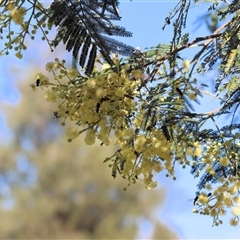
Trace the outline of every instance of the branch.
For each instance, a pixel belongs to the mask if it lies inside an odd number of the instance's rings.
[[[172,56],[181,51],[187,48],[192,47],[195,45],[196,45],[196,43],[209,39],[208,41],[213,41],[211,40],[221,36],[223,34],[221,33],[217,33],[219,34],[214,34],[203,37],[197,37],[196,39],[189,43],[181,47],[180,47],[169,53],[160,58],[147,63],[147,64],[144,65],[144,67],[148,67],[147,66],[152,64],[156,64],[156,65],[152,71],[147,77],[148,78],[144,79],[142,85],[138,88],[140,89],[144,86],[145,86],[148,81],[153,79],[159,68],[164,61],[168,59]],[[202,44],[205,45],[205,44],[206,43]]]

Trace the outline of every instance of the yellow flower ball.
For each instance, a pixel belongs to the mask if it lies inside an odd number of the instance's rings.
[[[183,65],[184,70],[185,69],[189,69],[190,65],[190,61],[188,60],[184,60],[182,65]]]
[[[140,79],[138,78],[143,79],[144,77],[144,73],[143,75],[142,71],[138,70],[133,70],[132,72],[132,76],[137,79]]]
[[[232,214],[235,216],[239,216],[240,214],[240,205],[236,206],[235,205],[232,209]]]
[[[73,79],[76,79],[74,78],[78,77],[79,73],[77,69],[75,68],[71,69],[68,71],[68,76]]]
[[[230,221],[230,225],[233,226],[237,226],[239,224],[239,220],[238,220],[235,218],[231,218]]]
[[[15,55],[17,58],[22,59],[23,56],[21,52],[17,52]]]
[[[95,142],[95,136],[96,138],[95,133],[95,131],[93,130],[88,130],[86,135],[84,139],[84,142],[88,145],[93,145]]]
[[[199,202],[203,204],[207,204],[209,200],[207,196],[204,194],[200,194],[198,200]]]
[[[76,128],[68,128],[66,131],[66,135],[67,137],[72,139],[77,137],[79,134],[79,133]]]
[[[21,7],[17,9],[13,9],[10,14],[12,18],[12,19],[15,23],[20,25],[21,23],[22,25],[24,18],[25,13],[26,15],[26,9],[22,7]]]
[[[95,88],[96,86],[96,80],[93,78],[89,78],[87,81],[87,86],[90,88]]]
[[[48,72],[49,70],[49,72],[53,70],[54,64],[53,62],[48,62],[45,67]]]
[[[229,159],[225,157],[221,157],[219,160],[220,165],[225,166],[225,167],[229,165]]]
[[[46,101],[51,102],[56,102],[57,101],[57,97],[56,94],[49,90],[45,93],[44,97]]]

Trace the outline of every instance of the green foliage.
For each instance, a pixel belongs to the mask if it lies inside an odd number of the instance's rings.
[[[83,27],[79,13],[81,6],[90,7],[87,2],[80,3],[61,1],[55,1],[50,10],[50,17],[48,22],[60,27],[55,40],[55,46],[62,40],[66,45],[66,50],[72,50],[75,60],[81,47],[80,64],[82,68],[87,61],[87,76],[81,73],[81,69],[73,68],[68,70],[64,61],[57,60],[47,63],[46,70],[53,74],[50,80],[42,73],[37,74],[38,85],[46,89],[45,99],[50,102],[58,102],[56,113],[62,119],[62,125],[67,125],[69,120],[77,126],[66,130],[69,142],[85,132],[85,143],[90,146],[100,139],[101,145],[115,145],[117,149],[113,155],[105,160],[112,168],[111,174],[115,178],[118,174],[127,180],[129,185],[141,179],[148,190],[157,186],[153,173],[166,171],[166,175],[176,179],[175,172],[176,163],[183,167],[190,166],[195,177],[201,176],[198,186],[200,194],[197,198],[198,207],[193,211],[212,216],[214,226],[222,223],[220,218],[226,211],[227,206],[232,208],[233,217],[230,221],[231,225],[237,225],[239,221],[240,155],[239,127],[237,115],[240,96],[240,88],[238,76],[239,70],[239,32],[240,28],[239,1],[235,1],[231,3],[219,1],[209,1],[209,11],[214,11],[221,24],[218,28],[215,23],[214,31],[211,35],[201,36],[189,41],[191,37],[188,32],[184,32],[187,24],[187,17],[192,5],[201,1],[193,1],[181,0],[166,19],[163,29],[168,25],[173,25],[173,37],[170,44],[162,44],[144,51],[136,50],[128,58],[120,59],[119,54],[130,53],[128,46],[96,33],[102,32],[116,34],[116,28],[120,31],[122,36],[127,36],[125,29],[105,26],[103,21],[108,21],[102,13],[101,19],[93,17],[93,21],[97,20],[97,26],[93,27],[91,21]],[[209,95],[219,100],[219,108],[210,112],[195,112],[194,103],[201,103],[200,98]],[[212,71],[218,71],[214,83],[215,93],[205,92],[206,83],[200,81],[201,75]],[[191,59],[183,59],[181,55],[183,51],[193,46],[196,50]],[[222,127],[218,127],[217,118],[222,115],[226,116],[229,121]],[[96,56],[96,47],[100,48],[103,57],[109,64],[104,63],[100,56]],[[69,21],[77,16],[75,28],[68,27]],[[210,122],[214,125],[214,129],[206,129],[204,125]],[[92,10],[96,12],[100,2],[96,1],[96,7],[87,11],[90,15]],[[86,55],[91,47],[90,58],[86,60]],[[212,195],[208,196],[207,191],[211,191]],[[109,52],[116,53],[110,57]],[[11,40],[6,46],[12,45]]]
[[[47,40],[51,48],[57,46],[62,40],[66,47],[66,51],[72,51],[73,61],[73,68],[79,65],[84,69],[86,74],[90,74],[93,70],[97,49],[98,48],[103,57],[110,65],[115,65],[109,55],[110,52],[119,52],[123,55],[130,55],[134,50],[134,48],[106,36],[117,36],[130,37],[132,34],[124,28],[113,24],[111,20],[120,20],[117,7],[117,1],[79,1],[74,0],[68,1],[54,0],[49,8],[44,8],[38,0],[33,1],[29,0],[27,1],[19,0],[17,1],[1,2],[0,8],[2,5],[2,15],[0,21],[0,28],[2,33],[4,29],[8,29],[8,34],[4,37],[9,40],[5,44],[6,48],[1,51],[1,54],[8,54],[10,50],[14,48],[17,57],[22,58],[22,50],[26,50],[27,47],[24,44],[25,38],[28,34],[33,40],[38,29],[40,28],[43,34],[43,40]],[[54,26],[58,27],[56,37],[51,42],[47,37],[48,32]],[[22,31],[18,34],[11,30],[12,22],[20,26]],[[27,21],[24,19],[30,15]],[[23,7],[30,5],[30,8]],[[43,29],[48,27],[48,31]]]
[[[21,59],[23,55],[22,52],[27,49],[26,41],[28,35],[33,41],[35,38],[35,36],[40,28],[42,35],[42,40],[46,40],[50,46],[50,42],[47,36],[49,32],[49,26],[47,25],[48,13],[47,15],[48,10],[43,7],[39,1],[29,1],[17,0],[15,1],[1,1],[0,4],[1,15],[0,22],[0,39],[6,39],[5,48],[1,50],[0,55],[4,54],[8,55],[9,51],[13,50],[16,52],[16,56]]]
[[[85,66],[85,73],[90,74],[93,69],[96,56],[96,46],[98,47],[105,60],[111,65],[115,65],[109,56],[109,52],[121,52],[122,55],[130,55],[134,49],[131,47],[103,35],[103,34],[111,36],[114,35],[126,37],[133,35],[122,27],[114,25],[110,20],[120,20],[120,16],[118,14],[116,3],[115,1],[107,2],[109,1],[81,1],[81,2],[73,0],[69,1],[55,1],[51,4],[49,12],[49,24],[52,25],[58,26],[58,32],[53,42],[55,48],[61,40],[66,44],[66,50],[70,52],[73,48],[73,58],[77,62],[79,58],[79,64],[83,69]],[[90,51],[90,55],[87,61],[87,55]],[[109,11],[109,15],[105,13]]]

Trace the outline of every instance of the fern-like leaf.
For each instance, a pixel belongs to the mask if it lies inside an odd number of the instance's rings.
[[[86,66],[86,73],[90,74],[93,68],[96,57],[96,50],[98,49],[104,58],[110,65],[114,65],[114,64],[110,57],[111,52],[123,55],[130,55],[134,50],[134,48],[106,36],[114,36],[131,37],[133,33],[127,32],[125,28],[114,25],[110,20],[120,20],[117,7],[118,3],[116,0],[95,0],[91,1],[87,0],[55,0],[50,7],[50,12],[49,23],[59,27],[57,35],[52,44],[56,47],[61,40],[66,46],[67,51],[73,51],[73,58],[75,63],[79,56],[80,56],[79,64],[81,67]],[[95,59],[89,59],[93,57]]]
[[[91,37],[88,35],[84,43],[83,48],[81,54],[79,63],[81,67],[83,67],[86,60],[87,55],[91,42]]]
[[[86,74],[90,74],[92,71],[94,67],[94,63],[96,58],[97,50],[97,48],[95,44],[94,45],[93,43],[92,48],[90,52],[89,57],[86,68]]]
[[[82,30],[77,40],[76,41],[76,42],[73,49],[73,56],[76,60],[78,57],[79,50],[83,42],[84,42],[87,35],[87,33],[85,29],[82,29]]]
[[[72,35],[69,39],[67,43],[66,48],[67,51],[71,51],[72,50],[74,46],[77,41],[80,31],[81,33],[82,27],[83,26],[76,26],[76,27],[73,34]]]
[[[232,49],[230,53],[227,58],[227,60],[224,71],[226,74],[230,72],[229,71],[233,64],[238,51],[238,49]]]

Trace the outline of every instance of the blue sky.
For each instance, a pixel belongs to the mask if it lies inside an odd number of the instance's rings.
[[[192,202],[187,200],[195,197],[197,180],[193,179],[188,170],[179,170],[177,172],[177,181],[167,179],[162,175],[159,176],[160,186],[165,188],[167,192],[167,198],[165,201],[165,205],[155,212],[161,221],[172,227],[178,234],[181,239],[240,239],[240,227],[230,227],[228,223],[230,215],[226,216],[222,219],[224,223],[221,227],[211,227],[212,219],[209,217],[193,214],[191,211],[193,207]],[[167,27],[163,32],[162,28],[164,21],[170,10],[174,8],[178,1],[129,1],[120,1],[120,12],[123,19],[118,24],[133,32],[133,38],[121,38],[122,41],[135,47],[139,47],[142,49],[156,45],[159,43],[168,43],[171,39],[172,30],[171,26]],[[12,56],[0,57],[0,72],[1,76],[0,87],[0,101],[7,100],[12,102],[16,102],[19,96],[14,86],[16,80],[12,78],[6,67],[20,61]],[[191,32],[190,41],[196,37],[209,34],[204,24],[193,32],[194,27],[193,23],[199,15],[206,13],[207,8],[202,4],[198,4],[191,9],[188,21],[187,30]],[[197,110],[204,111],[213,110],[217,105],[210,104],[211,98],[206,98]],[[0,115],[0,131],[6,130],[3,116]],[[146,224],[142,230],[147,232],[148,225]],[[185,58],[188,58],[188,53],[180,55]],[[52,1],[44,1],[49,3]],[[144,236],[144,232],[140,235]]]

